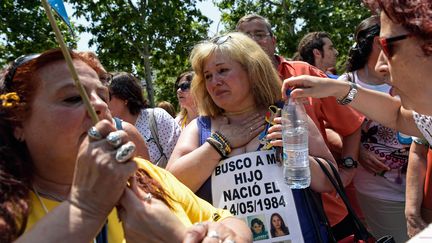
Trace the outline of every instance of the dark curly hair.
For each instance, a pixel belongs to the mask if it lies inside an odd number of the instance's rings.
[[[351,72],[360,69],[365,66],[371,53],[373,48],[374,38],[379,35],[380,31],[379,16],[375,15],[362,21],[357,27],[355,33],[355,45],[350,49],[346,66],[348,72]]]
[[[400,24],[413,35],[421,39],[425,42],[422,46],[422,50],[426,56],[432,55],[432,2],[429,0],[415,0],[417,1],[409,0],[362,0],[372,11],[384,11],[387,16],[395,23]]]
[[[323,52],[323,48],[325,44],[323,39],[326,38],[330,39],[330,35],[326,32],[311,32],[307,34],[300,40],[297,50],[298,54],[298,60],[304,61],[312,65],[315,65],[315,60],[313,52],[314,49],[318,49],[322,54]]]

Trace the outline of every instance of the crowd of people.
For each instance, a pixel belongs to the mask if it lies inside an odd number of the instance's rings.
[[[178,114],[169,102],[160,102],[157,108],[149,107],[138,79],[133,74],[120,71],[107,72],[94,53],[69,51],[79,78],[99,121],[95,125],[77,88],[60,49],[48,50],[42,53],[20,56],[0,72],[0,242],[216,242],[223,243],[260,242],[330,242],[344,240],[357,233],[353,218],[317,160],[327,161],[322,165],[331,171],[332,164],[337,169],[329,175],[339,174],[355,211],[375,240],[390,234],[395,242],[405,242],[423,230],[432,221],[431,168],[432,153],[428,153],[432,137],[432,109],[427,105],[432,93],[427,84],[432,62],[432,4],[427,1],[364,0],[365,5],[378,13],[362,21],[354,31],[354,45],[350,48],[345,72],[338,76],[334,71],[338,54],[328,33],[321,31],[309,33],[302,38],[292,59],[276,54],[277,40],[270,22],[263,16],[252,14],[241,17],[233,31],[194,44],[190,54],[191,69],[179,74],[174,84],[180,109]],[[309,158],[311,183],[308,189],[291,189],[285,185],[282,169],[282,120],[280,113],[288,88],[292,99],[301,99],[307,114]]]

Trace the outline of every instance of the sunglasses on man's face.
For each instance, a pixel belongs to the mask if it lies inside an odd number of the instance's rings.
[[[178,85],[177,86],[177,90],[180,88],[181,91],[184,92],[190,89],[191,83],[189,82],[185,82],[183,83],[182,83]]]
[[[379,37],[379,41],[381,48],[383,52],[387,57],[387,58],[391,58],[393,55],[394,48],[393,47],[393,43],[398,41],[403,40],[412,36],[411,34],[405,34],[401,35],[387,38],[381,37]]]

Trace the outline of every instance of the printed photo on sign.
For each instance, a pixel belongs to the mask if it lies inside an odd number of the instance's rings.
[[[281,215],[282,214],[277,213],[273,213],[270,218],[270,223],[269,221],[270,229],[270,233],[272,238],[280,237],[282,236],[289,235],[289,230],[285,222],[285,221]]]
[[[265,220],[265,215],[261,214],[262,215],[255,215],[249,216],[247,217],[248,221],[248,225],[249,225],[253,236],[253,240],[256,241],[262,240],[269,239],[269,235],[266,227],[264,224],[264,222],[268,222]]]

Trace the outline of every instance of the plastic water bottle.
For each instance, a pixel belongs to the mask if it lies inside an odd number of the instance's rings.
[[[300,189],[309,187],[311,179],[310,173],[309,162],[308,139],[308,127],[306,111],[303,105],[297,101],[290,98],[288,98],[285,103],[282,112],[282,128],[283,150],[283,155],[284,165],[283,170],[285,183],[292,189]],[[290,91],[287,91],[287,95],[289,95]]]

